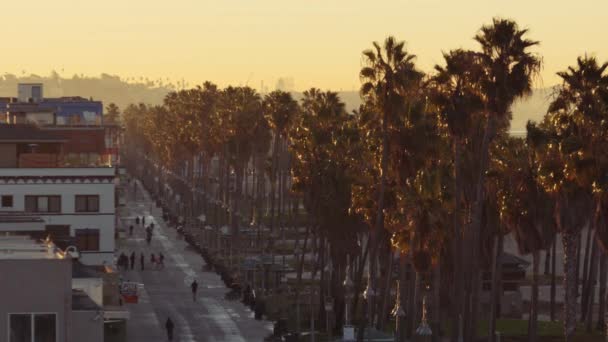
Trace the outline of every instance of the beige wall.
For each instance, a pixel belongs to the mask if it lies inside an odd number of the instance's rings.
[[[71,259],[32,259],[24,260],[4,259],[0,258],[0,341],[8,340],[8,313],[56,313],[56,320],[58,341],[74,341],[65,332],[70,330],[72,298],[71,289]]]
[[[16,144],[4,144],[0,143],[0,168],[12,168],[17,167],[17,150]]]

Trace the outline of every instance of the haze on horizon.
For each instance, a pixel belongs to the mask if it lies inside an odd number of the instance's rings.
[[[0,27],[3,33],[2,72],[48,75],[54,69],[66,78],[74,74],[97,75],[104,72],[125,77],[143,77],[183,80],[192,85],[208,80],[223,86],[230,84],[260,87],[261,82],[272,89],[279,78],[294,79],[294,90],[302,90],[313,86],[332,90],[356,90],[359,85],[358,73],[361,63],[361,51],[371,47],[372,41],[381,41],[389,34],[407,42],[409,51],[418,56],[417,64],[425,71],[431,71],[434,64],[442,63],[441,52],[456,48],[477,48],[472,38],[482,24],[489,23],[494,16],[511,18],[530,30],[530,38],[541,41],[538,51],[544,58],[544,67],[536,87],[546,87],[558,83],[555,73],[574,63],[577,56],[587,53],[597,56],[602,61],[608,59],[605,24],[608,20],[608,2],[581,0],[576,2],[543,0],[527,1],[469,0],[465,1],[409,0],[394,1],[332,0],[234,0],[224,1],[190,0],[157,1],[131,0],[107,0],[95,2],[72,0],[31,0],[27,2],[12,0],[3,5],[4,15]]]

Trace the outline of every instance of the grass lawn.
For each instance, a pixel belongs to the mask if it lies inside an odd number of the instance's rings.
[[[501,336],[505,337],[504,341],[525,341],[527,336],[528,322],[527,320],[506,319],[499,319],[497,322],[497,326],[496,330],[501,333]],[[552,322],[538,321],[538,327],[539,341],[563,341],[563,326],[562,322]],[[597,331],[590,334],[585,332],[583,328],[580,326],[574,341],[582,341],[594,342],[605,341],[603,336]],[[478,336],[488,336],[488,321],[482,321],[478,327]]]

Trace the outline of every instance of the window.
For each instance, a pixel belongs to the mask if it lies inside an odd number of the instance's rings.
[[[76,229],[75,232],[76,241],[76,245],[79,251],[99,251],[99,229]]]
[[[57,213],[61,211],[61,196],[25,196],[25,208],[26,212],[48,212]]]
[[[10,328],[9,335],[9,342],[57,342],[56,318],[56,314],[52,313],[38,313],[32,314],[28,313],[26,314],[9,314],[9,324]]]
[[[1,198],[1,206],[4,207],[13,207],[13,196],[11,195],[2,195]]]
[[[76,195],[75,200],[75,212],[99,212],[99,195]]]

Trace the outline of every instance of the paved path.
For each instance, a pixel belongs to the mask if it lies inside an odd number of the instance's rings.
[[[127,203],[126,214],[122,218],[125,225],[134,224],[134,237],[126,238],[120,241],[118,255],[122,252],[129,255],[134,250],[137,254],[135,270],[123,272],[123,279],[144,283],[139,304],[126,304],[131,314],[127,329],[127,341],[132,342],[167,341],[164,326],[167,317],[171,317],[175,325],[174,341],[260,341],[272,331],[272,324],[265,321],[257,321],[253,319],[253,313],[240,303],[224,300],[224,295],[227,291],[219,276],[214,273],[202,271],[203,259],[182,240],[175,230],[166,226],[162,220],[162,211],[158,208],[154,208],[148,195],[140,185],[137,191],[137,199],[132,198],[132,192]],[[135,225],[134,217],[146,215],[146,225],[154,221],[155,227],[151,246],[146,246],[144,227]],[[152,269],[150,262],[150,252],[158,255],[159,251],[165,255],[165,270]],[[197,301],[194,303],[189,286],[193,278],[198,280],[199,286]],[[139,255],[143,252],[145,256],[145,271],[139,271]]]

